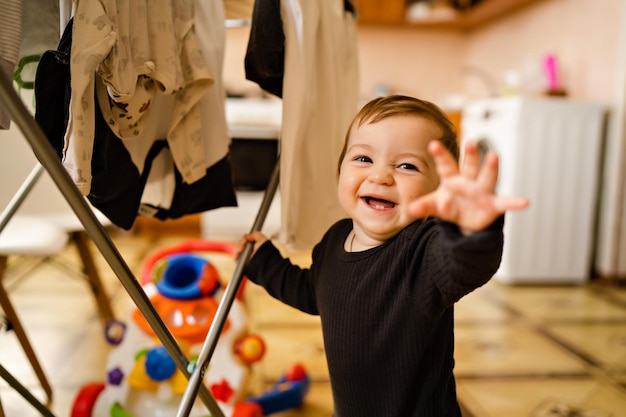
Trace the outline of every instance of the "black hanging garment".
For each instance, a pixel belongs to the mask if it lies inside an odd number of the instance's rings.
[[[284,71],[285,38],[280,13],[280,0],[267,0],[265,1],[254,1],[253,14],[248,44],[244,61],[246,78],[251,81],[256,82],[261,88],[282,99],[282,94]]]
[[[37,69],[34,88],[35,100],[35,118],[60,158],[62,158],[64,136],[69,118],[69,106],[71,94],[70,75],[70,69],[69,65],[73,22],[72,17],[65,28],[57,49],[45,51],[41,57]]]

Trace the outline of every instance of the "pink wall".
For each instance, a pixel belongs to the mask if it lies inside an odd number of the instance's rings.
[[[545,53],[554,53],[557,57],[561,70],[561,79],[570,96],[574,98],[611,103],[615,96],[614,87],[617,80],[616,72],[618,55],[621,11],[625,4],[624,0],[605,0],[599,1],[577,0],[544,0],[527,7],[472,33],[466,46],[464,62],[468,65],[483,67],[502,80],[502,74],[509,69],[522,70],[540,63]],[[471,91],[466,84],[466,92]]]
[[[500,92],[505,89],[505,73],[514,70],[523,81],[524,74],[541,73],[541,62],[546,53],[555,53],[560,67],[560,77],[570,97],[610,103],[614,99],[621,11],[625,4],[624,0],[542,0],[468,33],[442,30],[359,28],[359,43],[362,65],[362,92],[367,95],[378,81],[387,83],[395,90],[406,91],[430,100],[441,101],[450,93],[461,93],[469,99],[484,97],[493,93],[494,87]],[[535,91],[535,87],[525,82],[523,90]]]
[[[462,54],[468,37],[459,32],[440,30],[427,30],[412,28],[366,28],[359,28],[358,36],[361,67],[361,90],[363,99],[370,99],[376,92],[377,86],[384,84],[392,92],[403,93],[438,102],[443,96],[461,91],[463,75],[460,70],[462,63]]]
[[[439,29],[359,27],[358,43],[361,66],[361,93],[364,101],[375,94],[378,85],[383,84],[392,92],[402,92],[437,102],[445,107],[447,96],[460,93],[469,99],[487,96],[495,89],[499,91],[504,88],[504,73],[512,69],[523,75],[525,69],[539,65],[546,52],[556,54],[561,70],[561,78],[571,97],[606,102],[614,100],[621,9],[625,4],[624,0],[542,0],[469,33]],[[248,36],[248,28],[228,29],[228,39],[224,77],[226,86],[237,92],[258,92],[256,84],[245,81],[243,62]],[[488,76],[495,87],[487,85],[476,69]],[[470,72],[467,67],[475,68]]]

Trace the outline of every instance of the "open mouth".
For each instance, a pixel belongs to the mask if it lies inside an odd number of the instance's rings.
[[[396,203],[387,200],[371,197],[362,197],[362,200],[370,207],[376,210],[386,210],[394,208],[396,205]]]

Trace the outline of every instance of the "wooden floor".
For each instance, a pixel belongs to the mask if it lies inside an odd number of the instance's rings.
[[[456,371],[459,398],[468,416],[485,417],[603,416],[626,417],[626,288],[594,284],[579,286],[506,286],[493,281],[459,302],[456,311]],[[10,257],[5,284],[53,387],[54,399],[48,408],[57,416],[70,416],[73,401],[78,390],[89,382],[106,380],[105,363],[111,348],[104,340],[102,327],[91,295],[82,276],[80,264],[74,248],[68,247],[64,252],[49,259]],[[246,300],[251,330],[261,335],[267,346],[266,356],[253,369],[248,389],[254,394],[269,386],[293,363],[303,363],[311,378],[312,385],[304,407],[275,415],[285,417],[308,416],[323,417],[332,415],[332,403],[319,321],[316,317],[307,316],[282,305],[251,284],[246,287]],[[187,235],[114,233],[112,237],[123,258],[137,276],[147,255],[154,251],[198,236]],[[6,368],[40,400],[44,399],[43,393],[13,333],[5,330],[0,331],[0,364]],[[97,262],[118,317],[126,321],[133,304],[117,278],[98,253]],[[5,382],[0,380],[0,399],[6,417],[27,417],[41,415]],[[224,277],[229,278],[234,264],[228,257],[219,255],[215,261]],[[292,260],[304,265],[311,261],[308,253],[291,253]]]

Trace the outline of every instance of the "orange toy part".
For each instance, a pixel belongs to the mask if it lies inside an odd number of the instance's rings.
[[[219,276],[217,271],[213,265],[208,262],[203,268],[201,276],[197,283],[200,293],[204,296],[208,297],[218,287],[219,283]]]
[[[241,339],[236,342],[235,347],[235,353],[243,360],[247,363],[251,364],[260,360],[264,356],[266,348],[263,340],[259,336],[255,335],[247,335]]]
[[[212,298],[202,298],[194,300],[176,300],[170,299],[159,294],[155,294],[150,300],[167,327],[175,338],[188,341],[194,343],[203,343],[216,313],[219,304]],[[156,336],[153,330],[138,309],[133,309],[132,318],[143,331],[152,336]],[[226,332],[230,326],[229,320],[227,320],[222,331]]]

